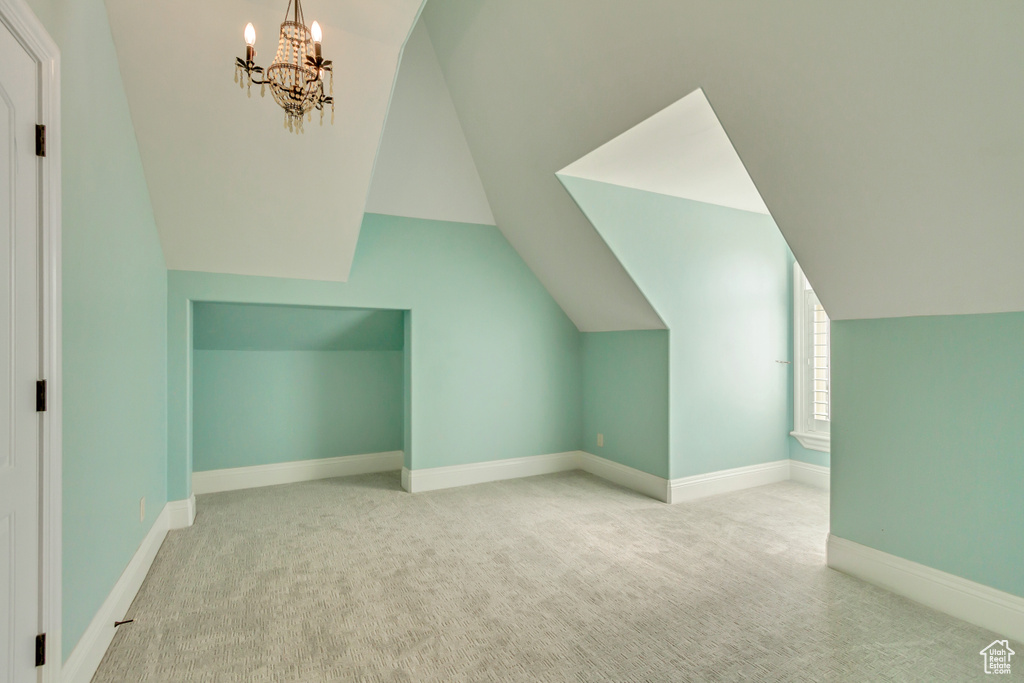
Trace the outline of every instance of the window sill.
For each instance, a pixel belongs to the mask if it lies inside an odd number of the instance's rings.
[[[830,453],[830,435],[811,432],[802,432],[792,431],[790,433],[804,448],[821,452]]]

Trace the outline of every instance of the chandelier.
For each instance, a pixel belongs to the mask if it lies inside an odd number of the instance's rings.
[[[315,20],[309,28],[305,26],[300,0],[289,0],[284,21],[281,25],[278,47],[274,61],[266,70],[255,64],[255,30],[251,22],[245,28],[246,58],[236,58],[235,81],[251,95],[252,84],[260,85],[262,97],[269,86],[274,99],[285,111],[284,127],[295,133],[304,132],[303,119],[311,121],[313,108],[320,112],[320,122],[322,126],[325,108],[329,105],[331,109],[331,123],[334,123],[333,77],[332,61],[321,58],[322,29]],[[325,73],[330,76],[329,93],[324,93]],[[294,14],[289,18],[294,3]]]

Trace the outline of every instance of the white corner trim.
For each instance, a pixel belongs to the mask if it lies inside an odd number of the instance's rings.
[[[668,502],[675,503],[683,502],[718,494],[725,493],[788,480],[790,476],[790,461],[786,459],[772,462],[702,474],[671,480]]]
[[[821,466],[790,459],[790,472],[789,479],[795,481],[826,490],[830,490],[830,468],[825,466]]]
[[[1019,642],[1024,642],[1024,598],[1017,596],[829,534],[827,545],[827,563],[829,567],[876,585],[920,603]]]
[[[801,446],[806,449],[829,453],[830,451],[830,434],[815,432],[805,432],[791,431],[790,435],[797,439]]]
[[[403,451],[386,452],[290,462],[197,472],[192,473],[192,487],[193,495],[260,487],[329,478],[398,470],[403,467]]]
[[[418,469],[403,469],[403,488],[410,493],[416,493],[509,479],[520,478],[579,469],[579,451],[561,453],[548,454],[460,465]]]
[[[114,622],[123,618],[140,589],[168,531],[171,503],[164,507],[108,596],[102,604],[63,666],[61,679],[63,683],[88,683],[92,678],[115,634]],[[58,658],[61,653],[54,653]]]
[[[168,529],[172,530],[186,528],[192,526],[194,522],[196,514],[196,504],[195,493],[187,499],[168,502],[166,508],[168,512]]]
[[[586,452],[579,452],[579,468],[598,477],[648,496],[662,502],[669,502],[669,480],[636,469]]]

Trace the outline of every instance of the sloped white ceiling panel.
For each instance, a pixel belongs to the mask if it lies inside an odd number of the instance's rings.
[[[242,29],[251,20],[257,29],[257,64],[270,66],[286,4],[280,0],[227,0],[215,3],[187,0],[170,3],[107,0],[106,4],[166,261],[171,269],[342,281],[348,277],[401,49],[418,16],[423,0],[312,0],[303,4],[307,22],[317,19],[324,28],[323,54],[335,64],[336,124],[320,126],[316,115],[302,136],[283,129],[284,115],[269,93],[262,99],[256,86],[250,98],[232,82],[235,56],[244,55]]]
[[[928,0],[890,1],[753,3],[739,0],[646,0],[642,2],[593,2],[589,0],[431,0],[424,17],[498,225],[581,329],[615,329],[632,325],[634,287],[555,179],[555,172],[701,86],[765,203],[831,315],[837,319],[1024,310],[1024,153],[1023,2],[935,3]]]
[[[763,214],[769,213],[703,92],[698,89],[561,170],[558,175],[575,177]]]
[[[437,220],[494,225],[494,219],[426,28],[421,20],[415,27],[404,48],[375,167],[366,207],[367,212]]]

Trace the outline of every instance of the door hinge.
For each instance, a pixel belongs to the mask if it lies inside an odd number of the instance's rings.
[[[47,409],[47,384],[46,380],[39,380],[36,384],[36,412],[45,412]]]
[[[46,157],[46,126],[41,124],[36,124],[36,155],[39,157]]]
[[[36,636],[35,657],[35,667],[45,666],[46,652],[46,634],[44,633]]]

